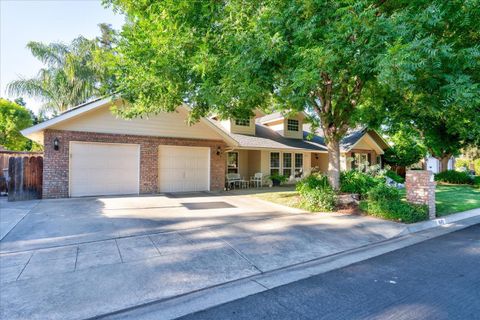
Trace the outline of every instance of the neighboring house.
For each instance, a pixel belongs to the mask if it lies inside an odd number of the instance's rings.
[[[326,171],[328,166],[328,155],[322,136],[318,135],[311,140],[306,139],[308,132],[304,130],[304,114],[286,118],[279,113],[264,116],[260,112],[250,119],[236,119],[219,121],[214,118],[203,118],[192,126],[187,125],[188,108],[183,106],[170,113],[162,112],[156,115],[129,120],[119,118],[110,112],[112,104],[120,104],[119,100],[107,99],[95,100],[72,109],[56,117],[22,131],[23,135],[44,145],[43,197],[50,198],[102,195],[219,190],[224,189],[226,173],[237,173],[246,180],[257,172],[262,172],[265,178],[272,173],[281,173],[294,179],[309,173],[315,166],[321,171]],[[350,168],[359,162],[377,163],[388,145],[375,131],[358,130],[348,135],[341,143],[342,169]]]
[[[429,170],[436,174],[440,172],[440,169],[441,165],[439,160],[433,157],[429,156],[427,157],[426,157],[424,161],[426,168],[426,170]],[[454,157],[452,157],[448,162],[447,170],[453,170],[454,168]]]

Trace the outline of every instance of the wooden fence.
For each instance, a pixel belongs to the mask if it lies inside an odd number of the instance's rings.
[[[8,178],[9,159],[13,157],[24,157],[41,156],[44,154],[41,152],[37,152],[15,151],[5,150],[0,147],[0,193],[3,194],[7,192],[8,188],[7,184]]]
[[[9,176],[8,191],[8,201],[12,201],[36,199],[42,199],[43,167],[43,158],[39,156],[34,156],[32,157],[10,157],[8,169]]]

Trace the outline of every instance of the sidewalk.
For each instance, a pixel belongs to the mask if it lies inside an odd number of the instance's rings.
[[[75,245],[5,254],[0,256],[2,288],[0,295],[2,319],[82,319],[109,314],[141,305],[172,301],[180,296],[189,297],[196,292],[202,292],[205,299],[205,290],[219,289],[216,300],[214,295],[207,295],[217,303],[228,297],[236,297],[235,293],[247,294],[318,272],[325,269],[312,266],[322,259],[328,259],[331,269],[343,264],[340,259],[343,251],[343,263],[351,263],[352,252],[399,239],[412,241],[409,235],[411,226],[365,217],[338,215],[326,215],[296,214],[261,220],[250,221],[218,226],[121,238]],[[474,219],[480,216],[480,208],[467,213],[460,213],[457,217]],[[199,303],[197,307],[202,307],[206,303]],[[453,214],[449,221],[456,220]],[[185,305],[181,310],[189,311]],[[376,249],[378,254],[385,250]]]

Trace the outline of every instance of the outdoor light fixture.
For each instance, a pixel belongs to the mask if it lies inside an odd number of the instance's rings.
[[[53,142],[54,150],[59,150],[59,139],[57,138],[55,138]]]
[[[317,153],[315,156],[316,161],[317,160],[319,159],[319,155]]]
[[[218,157],[221,153],[221,148],[219,145],[217,148],[216,154]]]

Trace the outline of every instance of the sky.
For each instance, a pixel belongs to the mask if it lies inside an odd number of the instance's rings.
[[[53,42],[61,42],[68,43],[79,35],[89,38],[93,38],[99,35],[98,23],[110,23],[116,30],[121,27],[124,20],[123,16],[114,13],[112,9],[103,7],[100,0],[0,0],[0,96],[12,100],[17,97],[7,95],[5,90],[7,84],[21,76],[29,78],[34,76],[42,66],[41,62],[37,61],[26,48],[26,44],[30,41],[36,41],[48,43]],[[42,101],[24,97],[28,107],[37,113]]]

